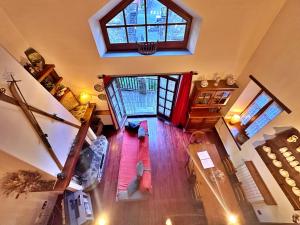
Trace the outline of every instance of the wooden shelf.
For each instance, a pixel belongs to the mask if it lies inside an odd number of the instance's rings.
[[[57,88],[60,83],[61,83],[63,79],[61,76],[54,86],[50,91],[51,94],[54,95],[55,95],[56,91]]]
[[[40,72],[39,76],[37,80],[40,82],[41,82],[52,73],[55,67],[55,65],[51,64],[46,64],[44,70]]]
[[[195,88],[199,89],[200,90],[231,90],[237,89],[239,87],[235,84],[231,85],[227,85],[226,82],[226,80],[220,80],[219,84],[217,85],[219,86],[214,86],[215,80],[208,80],[208,85],[205,87],[201,87],[201,81],[195,81]]]
[[[192,111],[193,112],[189,113],[189,117],[192,118],[217,118],[215,117],[220,118],[222,117],[222,114],[219,112],[211,112],[205,111],[203,110],[202,112],[198,112]]]
[[[300,141],[293,142],[291,143],[287,142],[287,138],[293,135],[300,136],[300,134],[298,130],[294,128],[291,128],[287,130],[276,134],[274,138],[267,140],[262,144],[256,147],[258,153],[273,176],[289,201],[295,210],[300,210],[300,204],[299,197],[294,194],[292,190],[292,186],[287,184],[285,178],[278,172],[280,168],[284,170],[288,171],[289,178],[295,181],[297,187],[300,188],[300,179],[299,174],[289,163],[283,155],[279,150],[279,149],[283,147],[287,147],[294,157],[296,161],[300,160],[299,154],[296,149],[300,145]],[[271,148],[271,152],[276,155],[276,159],[282,163],[281,167],[279,168],[273,164],[273,160],[269,158],[267,154],[263,149],[264,145]]]
[[[188,131],[192,131],[196,130],[209,128],[213,128],[217,122],[222,116],[220,112],[219,113],[220,109],[226,105],[230,97],[232,92],[239,87],[235,84],[231,85],[227,85],[225,80],[220,80],[218,86],[215,86],[215,80],[208,80],[208,85],[205,87],[201,87],[201,81],[195,81],[193,90],[190,98],[189,105],[190,106],[187,123],[186,122],[185,129]]]

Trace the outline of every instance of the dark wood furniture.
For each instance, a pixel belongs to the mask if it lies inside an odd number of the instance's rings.
[[[44,69],[38,74],[37,79],[52,95],[55,95],[58,85],[62,82],[63,78],[58,75],[55,70],[54,71],[55,65],[53,64],[45,64]],[[47,83],[51,83],[52,84],[51,86],[47,86]]]
[[[236,84],[232,85],[227,85],[225,80],[221,80],[218,85],[219,86],[214,86],[215,80],[208,80],[208,87],[201,87],[201,81],[195,81],[193,90],[190,99],[190,109],[188,115],[188,119],[185,128],[188,131],[192,131],[201,129],[206,128],[213,128],[215,124],[222,116],[220,112],[221,108],[226,105],[233,91],[239,87]]]
[[[300,142],[300,133],[296,128],[292,128],[285,131],[279,133],[273,138],[265,141],[265,143],[261,145],[256,147],[257,151],[275,179],[295,210],[300,210],[300,201],[299,199],[300,193],[294,190],[300,188],[299,165],[293,166],[293,162],[300,162],[300,155],[299,150]],[[271,158],[264,146],[270,147],[271,153],[276,155],[276,159]],[[293,135],[299,137],[295,142],[288,142],[287,139]],[[284,147],[287,148],[286,152],[290,152],[288,158],[280,149]],[[286,177],[290,179],[294,180],[293,184],[288,184]],[[283,170],[288,171],[288,176],[281,172]],[[289,157],[296,157],[293,161]],[[274,160],[281,162],[279,163],[274,163]]]
[[[236,198],[234,189],[231,185],[230,181],[216,147],[214,144],[190,144],[188,148],[189,159],[188,170],[190,174],[194,174],[196,176],[196,180],[193,188],[197,199],[201,199],[203,203],[205,214],[209,225],[216,224],[227,224],[226,210],[231,213],[238,216],[239,224],[245,224],[245,221],[239,205],[238,199]],[[197,153],[203,151],[207,151],[210,157],[214,164],[214,168],[203,169],[204,168],[197,154]],[[224,178],[222,181],[218,181],[220,185],[216,185],[210,178],[212,176],[211,172],[216,168],[224,173]],[[219,186],[221,188],[216,188]],[[225,207],[224,209],[222,205]]]

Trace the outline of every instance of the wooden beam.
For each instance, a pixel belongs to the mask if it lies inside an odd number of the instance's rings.
[[[29,105],[27,105],[28,109],[31,111],[39,114],[50,118],[55,120],[66,124],[72,126],[76,128],[80,128],[80,125],[77,125],[71,122],[65,120],[59,117],[55,114],[51,114],[37,108],[33,106]],[[9,96],[4,94],[5,93],[0,93],[0,99],[1,101],[9,103],[14,105],[19,106],[18,101],[15,99]]]
[[[181,75],[186,73],[190,73],[188,72],[170,72],[166,73],[148,73],[132,74],[122,74],[112,75],[108,75],[104,74],[98,75],[98,78],[101,79],[103,78],[103,75],[115,77],[130,76],[130,77],[133,76],[164,76],[177,75]],[[189,71],[193,74],[191,75],[198,75],[198,72],[196,71]]]
[[[22,110],[34,129],[39,136],[42,141],[44,145],[51,157],[57,165],[59,169],[62,169],[63,168],[60,162],[50,144],[47,138],[47,136],[42,130],[31,111],[28,108],[25,102],[23,102],[17,90],[17,85],[15,81],[14,81],[10,83],[10,90],[12,94],[20,106]],[[24,98],[23,96],[23,100],[25,101]]]
[[[261,83],[252,75],[249,75],[250,79],[254,82],[268,95],[285,111],[289,114],[292,112],[287,106],[283,103],[275,96]]]
[[[55,185],[54,190],[55,191],[63,191],[68,187],[74,173],[75,167],[78,160],[79,159],[81,150],[84,143],[85,139],[86,136],[91,123],[91,118],[96,106],[95,104],[90,104],[85,114],[85,118],[89,118],[89,120],[82,123],[82,125],[79,130],[77,134],[72,148],[70,152],[63,168],[62,172],[65,176],[65,178],[61,180],[58,179]]]

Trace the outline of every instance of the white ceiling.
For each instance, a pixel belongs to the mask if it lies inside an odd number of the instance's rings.
[[[226,73],[231,73],[239,75],[255,50],[285,2],[285,0],[253,0],[249,1],[241,0],[181,0],[186,6],[190,8],[202,18],[201,30],[195,54],[190,56],[154,56],[119,58],[100,58],[97,51],[88,23],[90,17],[109,1],[101,0],[28,0],[24,1],[16,0],[0,0],[0,5],[23,37],[29,44],[43,55],[47,63],[54,63],[59,74],[64,77],[64,83],[69,84],[76,93],[82,90],[92,90],[98,74],[150,73],[155,72],[198,71],[200,75],[205,75],[209,79],[215,72]]]

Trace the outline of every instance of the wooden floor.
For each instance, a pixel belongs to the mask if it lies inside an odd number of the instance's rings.
[[[195,225],[206,224],[202,206],[193,200],[191,189],[186,177],[185,166],[187,155],[185,151],[185,147],[188,141],[189,135],[183,132],[182,130],[167,124],[155,118],[147,118],[149,130],[150,153],[152,168],[152,172],[153,194],[149,200],[138,202],[125,202],[121,203],[115,201],[117,183],[121,148],[122,142],[122,133],[115,134],[109,138],[110,148],[103,181],[92,193],[95,210],[95,215],[98,216],[104,213],[109,219],[109,225],[164,225],[166,218],[170,217],[174,225]]]

